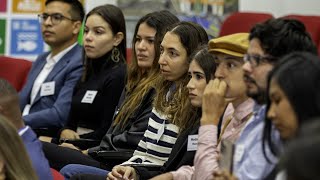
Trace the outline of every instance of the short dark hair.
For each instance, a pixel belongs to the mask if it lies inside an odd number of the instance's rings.
[[[294,19],[290,19],[278,18],[276,19],[272,18],[264,22],[256,24],[250,31],[249,40],[256,38],[260,40],[261,46],[265,53],[274,57],[278,59],[291,52],[296,51],[306,51],[317,55],[317,49],[315,45],[305,27],[303,23],[299,21]]]
[[[49,3],[57,1],[62,2],[63,2],[70,5],[71,6],[70,11],[71,18],[74,20],[78,20],[82,22],[84,18],[85,14],[83,6],[79,0],[46,0],[45,5],[47,6]]]
[[[203,45],[201,46],[200,46],[194,51],[190,57],[190,63],[193,61],[195,61],[201,68],[204,72],[206,79],[207,84],[214,75],[217,67],[215,62],[216,56],[211,53],[209,53],[207,45]]]
[[[316,56],[308,52],[294,52],[285,56],[277,63],[275,67],[270,73],[268,79],[268,91],[270,88],[270,83],[273,78],[277,83],[288,99],[295,112],[297,116],[298,122],[299,127],[306,122],[313,118],[320,116],[320,59]],[[264,146],[266,142],[269,147],[272,153],[276,155],[278,151],[277,147],[273,144],[271,134],[272,136],[272,123],[266,116],[265,121],[265,126],[263,134]],[[270,101],[268,97],[267,102],[267,107],[266,114],[270,106]]]

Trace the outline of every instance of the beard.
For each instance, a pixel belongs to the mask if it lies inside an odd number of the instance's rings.
[[[256,104],[262,105],[267,103],[267,95],[266,91],[263,90],[257,86],[258,87],[258,91],[254,92],[247,91],[247,96],[253,99],[258,103]]]
[[[247,96],[255,100],[256,102],[257,103],[261,105],[267,103],[267,93],[266,89],[259,86],[254,79],[253,79],[247,75],[244,75],[245,82],[248,82],[255,86],[257,88],[250,90],[247,85]]]

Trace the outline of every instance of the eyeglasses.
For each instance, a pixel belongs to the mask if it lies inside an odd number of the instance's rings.
[[[72,21],[76,21],[76,20],[63,16],[62,14],[56,13],[50,14],[44,13],[42,14],[38,14],[39,21],[42,25],[50,16],[51,23],[54,25],[58,24],[64,19],[66,19]]]
[[[243,58],[244,62],[249,62],[252,67],[257,67],[262,62],[272,62],[276,60],[276,58],[272,56],[268,55],[263,56],[259,55],[253,55],[245,54]]]

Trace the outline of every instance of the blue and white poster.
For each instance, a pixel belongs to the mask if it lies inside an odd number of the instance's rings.
[[[37,55],[43,52],[44,45],[42,39],[40,26],[38,20],[34,19],[13,19],[11,25],[11,47],[10,54],[15,55]]]

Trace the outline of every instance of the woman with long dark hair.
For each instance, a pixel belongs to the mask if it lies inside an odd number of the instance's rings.
[[[269,75],[268,92],[269,95],[267,107],[267,117],[265,121],[265,126],[263,134],[263,150],[269,148],[271,152],[274,156],[281,156],[281,147],[276,142],[273,137],[275,129],[279,132],[281,140],[284,145],[289,141],[295,138],[300,127],[307,122],[311,121],[312,119],[320,116],[320,61],[318,57],[310,53],[304,52],[296,52],[288,55],[281,59],[281,60],[271,72]],[[279,169],[275,169],[267,179],[273,177]],[[265,152],[266,159],[270,161],[272,158],[268,157]]]
[[[57,144],[62,140],[76,140],[81,138],[95,140],[99,143],[111,124],[114,111],[125,84],[126,70],[126,31],[124,17],[122,11],[114,5],[103,5],[95,8],[88,13],[85,20],[83,43],[84,49],[84,70],[81,78],[76,85],[74,89],[68,121],[65,127],[59,131],[58,138],[51,141]],[[89,145],[79,142],[77,148],[82,149],[87,149]]]

